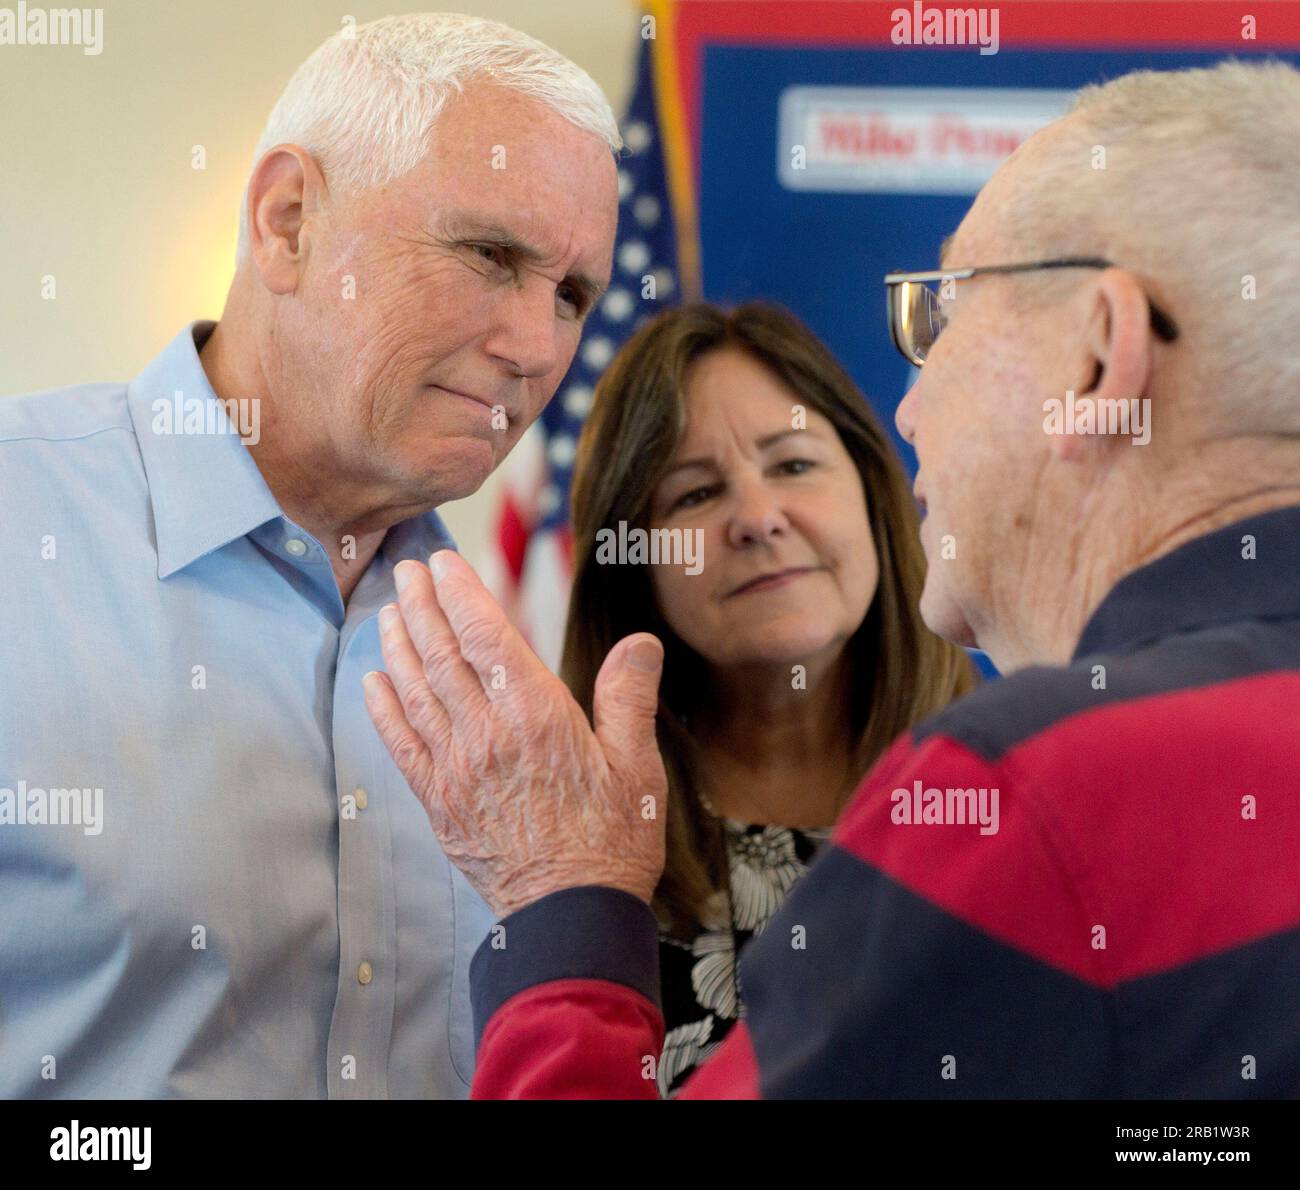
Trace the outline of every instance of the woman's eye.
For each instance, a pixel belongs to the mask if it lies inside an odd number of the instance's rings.
[[[714,491],[714,487],[700,487],[686,492],[674,502],[673,509],[693,507],[702,500],[708,498]]]
[[[792,459],[778,464],[778,468],[783,470],[788,474],[802,474],[815,465],[811,460],[803,459]]]

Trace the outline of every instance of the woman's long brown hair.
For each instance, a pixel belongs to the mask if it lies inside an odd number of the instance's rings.
[[[666,649],[656,729],[669,780],[666,867],[655,897],[655,910],[666,928],[682,931],[701,918],[707,900],[726,883],[728,873],[721,826],[700,804],[696,746],[684,723],[709,687],[706,662],[674,633],[658,611],[648,567],[597,564],[596,535],[601,528],[647,528],[651,495],[671,461],[687,425],[685,373],[704,353],[724,347],[739,348],[764,365],[806,405],[830,420],[858,470],[865,490],[879,570],[878,589],[867,616],[845,647],[851,662],[850,714],[858,772],[864,774],[896,737],[973,686],[976,674],[964,651],[929,632],[917,609],[926,570],[915,505],[900,461],[855,383],[815,335],[786,310],[756,301],[727,312],[704,302],[671,309],[640,327],[601,377],[579,444],[572,488],[574,577],[560,674],[590,718],[595,678],[608,651],[622,637],[641,630],[656,634]]]

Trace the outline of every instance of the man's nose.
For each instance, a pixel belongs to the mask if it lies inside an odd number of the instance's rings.
[[[508,363],[515,373],[524,377],[543,377],[555,371],[561,363],[558,341],[554,286],[543,278],[531,278],[503,296],[498,308],[495,328],[486,345],[488,352]]]
[[[788,528],[788,521],[777,496],[768,485],[757,479],[732,483],[734,503],[728,527],[728,541],[734,548],[765,541]]]
[[[916,403],[918,399],[918,392],[920,385],[919,380],[910,387],[897,407],[894,416],[895,424],[901,437],[910,445],[914,445]]]

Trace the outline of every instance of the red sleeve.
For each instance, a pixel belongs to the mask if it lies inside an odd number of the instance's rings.
[[[471,1092],[473,1098],[657,1098],[656,1070],[665,1032],[659,1001],[658,927],[650,907],[632,895],[606,887],[586,886],[554,892],[504,919],[479,948],[470,967],[470,984],[478,1041],[477,1064]]]
[[[630,895],[607,888],[585,887],[555,892],[505,919],[478,951],[471,966],[471,986],[476,1024],[481,1031],[471,1096],[477,1099],[520,1098],[657,1099],[656,1072],[665,1034],[659,1003],[658,931],[649,907]],[[721,1050],[686,1085],[683,1098],[751,1098],[757,1095],[757,1067],[743,1022],[735,1026]]]
[[[640,993],[621,985],[593,979],[566,979],[540,984],[514,996],[493,1015],[482,1035],[471,1094],[474,1099],[539,1098],[570,1099],[651,1099],[659,1097],[655,1073],[665,1031],[660,1010]]]

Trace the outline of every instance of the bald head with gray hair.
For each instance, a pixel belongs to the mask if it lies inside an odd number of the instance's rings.
[[[1052,127],[1050,142],[1032,171],[1022,173],[1001,214],[1018,258],[1100,254],[1143,276],[1152,298],[1174,313],[1185,343],[1185,360],[1170,359],[1176,373],[1193,369],[1207,431],[1300,434],[1300,239],[1300,154],[1293,151],[1300,120],[1300,71],[1287,62],[1227,60],[1213,67],[1171,71],[1139,71],[1079,91],[1069,116]],[[1019,291],[1024,299],[1070,284],[1068,275],[1044,275]]]
[[[616,120],[604,93],[585,71],[545,44],[503,23],[455,13],[417,13],[388,17],[342,30],[325,41],[293,74],[271,112],[254,153],[252,166],[278,144],[295,143],[315,155],[333,192],[344,195],[392,181],[415,167],[429,150],[429,133],[451,94],[460,94],[469,81],[485,78],[544,103],[574,125],[603,139],[615,154],[623,147]],[[247,188],[241,208],[237,258],[242,263],[248,256]]]
[[[947,325],[895,415],[899,431],[917,449],[917,491],[927,503],[926,537],[948,552],[932,556],[920,607],[929,627],[949,639],[985,648],[1003,671],[1035,661],[1067,662],[1087,618],[1118,579],[1192,538],[1243,517],[1300,501],[1300,210],[1300,157],[1292,149],[1300,108],[1300,72],[1287,63],[1226,61],[1210,68],[1137,72],[1081,91],[1071,111],[1024,142],[983,187],[943,254],[947,269],[1102,257],[1110,268],[1063,267],[976,276],[959,282],[945,309]]]

